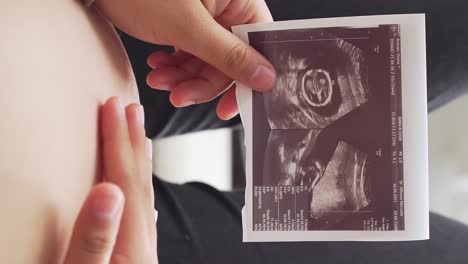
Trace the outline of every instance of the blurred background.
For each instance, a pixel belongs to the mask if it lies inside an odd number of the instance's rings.
[[[464,96],[436,110],[429,115],[429,165],[430,187],[430,206],[433,211],[455,218],[468,224],[468,122],[466,122],[468,113],[468,96]]]
[[[464,96],[436,110],[429,115],[429,154],[430,204],[431,210],[464,222],[468,224],[468,122],[466,122],[468,113],[468,96]],[[165,180],[170,182],[181,183],[195,181],[205,182],[221,190],[230,190],[238,188],[239,175],[243,176],[239,163],[237,151],[232,129],[218,129],[155,140],[154,146],[154,172]]]

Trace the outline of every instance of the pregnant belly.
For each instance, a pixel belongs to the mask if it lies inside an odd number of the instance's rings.
[[[87,193],[98,175],[99,169],[98,113],[99,105],[111,96],[121,96],[125,103],[138,102],[138,94],[132,70],[125,51],[113,27],[92,8],[83,8],[78,1],[61,0],[36,1],[32,0],[14,1],[0,0],[0,29],[4,36],[0,42],[0,110],[2,114],[0,160],[0,206],[2,213],[0,224],[0,234],[11,234],[0,237],[0,252],[7,252],[2,257],[2,263],[53,263],[63,255],[75,217]]]

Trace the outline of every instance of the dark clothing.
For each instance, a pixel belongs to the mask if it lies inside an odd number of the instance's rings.
[[[160,263],[217,263],[221,264],[236,263],[374,263],[468,263],[468,227],[464,225],[431,213],[431,239],[427,241],[409,242],[319,242],[297,243],[242,243],[241,208],[244,204],[243,193],[237,192],[224,193],[201,183],[178,185],[166,183],[154,177],[155,205],[159,211],[158,230],[158,250]],[[427,25],[428,97],[429,110],[433,110],[465,92],[468,87],[468,4],[465,0],[326,0],[269,0],[269,5],[275,20],[284,20],[342,16],[415,13],[426,13]],[[157,49],[167,49],[138,41],[126,35],[121,35],[127,49],[137,78],[142,103],[145,107],[147,136],[157,138],[208,129],[239,125],[239,118],[227,122],[220,121],[216,116],[215,107],[217,101],[177,110],[170,105],[167,93],[150,89],[145,83],[146,75],[150,69],[146,65],[146,57]]]
[[[154,178],[156,206],[159,211],[158,230],[158,252],[161,264],[170,263],[206,263],[221,264],[258,263],[285,264],[316,263],[333,264],[344,263],[413,264],[417,263],[436,264],[468,263],[468,227],[464,225],[435,214],[431,214],[430,222],[431,234],[431,239],[426,241],[406,242],[324,242],[260,243],[242,243],[241,208],[244,202],[243,193],[224,193],[204,184],[196,183],[177,185],[166,183]]]

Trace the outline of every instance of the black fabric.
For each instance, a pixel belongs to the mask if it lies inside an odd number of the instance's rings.
[[[323,263],[331,264],[344,263],[377,263],[381,264],[394,263],[457,263],[464,264],[468,263],[468,227],[462,224],[431,213],[431,239],[427,241],[409,242],[325,242],[303,243],[242,243],[242,232],[240,211],[243,204],[243,193],[238,192],[224,193],[204,184],[196,183],[177,185],[166,183],[154,177],[155,207],[159,210],[158,231],[158,251],[161,264],[170,263]],[[268,0],[275,20],[283,20],[343,16],[409,13],[427,13],[428,101],[430,111],[459,96],[467,90],[468,50],[468,3],[461,0],[328,0]],[[122,38],[127,49],[137,78],[142,103],[145,107],[147,136],[154,138],[163,137],[207,129],[231,126],[239,123],[239,118],[225,123],[216,117],[214,102],[182,109],[175,109],[169,103],[167,92],[154,91],[147,87],[145,80],[150,68],[146,66],[146,58],[152,52],[159,49],[170,49],[143,43],[123,34]]]
[[[244,201],[242,192],[222,193],[207,185],[199,183],[192,183],[184,185],[169,184],[154,177],[154,184],[156,196],[155,206],[159,210],[158,231],[158,253],[161,264],[170,263],[211,263],[215,264],[262,263],[279,264],[324,263],[328,264],[347,263],[411,264],[415,263],[436,264],[468,264],[468,227],[462,224],[436,214],[430,216],[431,239],[426,241],[406,242],[319,242],[285,243],[242,243],[242,231],[240,211]]]

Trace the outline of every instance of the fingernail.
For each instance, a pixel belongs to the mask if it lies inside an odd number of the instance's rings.
[[[157,66],[153,59],[149,58],[147,60],[147,65],[152,69],[153,69]]]
[[[170,86],[168,85],[163,84],[159,84],[155,86],[152,88],[163,91],[168,91],[170,90]]]
[[[97,221],[107,221],[112,220],[116,218],[120,209],[122,205],[121,197],[110,193],[105,193],[107,194],[102,194],[100,198],[95,200],[92,209],[93,209],[94,217]]]
[[[148,158],[151,160],[152,160],[153,150],[152,140],[147,138],[146,145],[146,149]]]
[[[142,105],[138,105],[136,108],[136,112],[137,120],[140,125],[144,126],[145,118],[144,109]]]
[[[230,113],[223,117],[221,119],[225,121],[231,120],[233,118],[237,116],[238,112],[233,112],[231,113]]]
[[[186,101],[182,101],[182,103],[176,106],[179,107],[185,107],[190,106],[195,104],[197,103],[193,100],[184,100]]]
[[[263,65],[259,65],[251,77],[248,84],[249,85],[253,86],[255,88],[262,89],[266,89],[264,90],[270,89],[273,85],[276,79],[276,73],[271,69]]]

